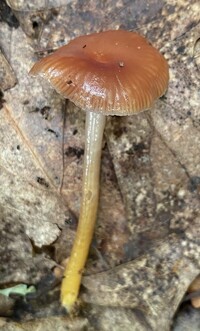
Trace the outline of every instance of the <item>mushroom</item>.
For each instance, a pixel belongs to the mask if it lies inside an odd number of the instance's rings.
[[[69,312],[77,299],[81,282],[82,275],[88,254],[94,230],[99,196],[99,179],[102,141],[105,124],[106,115],[116,115],[121,116],[132,115],[141,111],[151,108],[155,101],[165,93],[168,85],[169,75],[168,64],[162,55],[143,37],[135,33],[122,30],[111,30],[103,32],[82,36],[76,38],[50,55],[42,59],[34,65],[29,74],[34,76],[38,74],[46,78],[58,93],[69,99],[76,105],[86,111],[85,142],[85,147],[83,173],[82,200],[79,221],[76,235],[69,261],[66,267],[61,287],[61,303]]]

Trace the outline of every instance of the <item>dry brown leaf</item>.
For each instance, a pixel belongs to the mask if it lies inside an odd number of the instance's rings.
[[[52,331],[56,330],[63,331],[83,331],[87,329],[88,323],[87,319],[80,319],[78,318],[73,320],[65,318],[54,317],[50,317],[46,319],[41,319],[36,321],[32,321],[23,323],[11,322],[13,323],[6,323],[1,327],[0,325],[0,330],[3,331],[41,331],[45,330]]]
[[[1,69],[0,76],[0,88],[3,90],[9,89],[13,87],[16,83],[16,78],[14,73],[11,67],[3,54],[0,49],[0,65]]]
[[[100,255],[109,269],[106,273],[85,278],[84,283],[87,288],[83,298],[91,304],[82,311],[89,319],[87,329],[105,331],[115,326],[115,331],[120,330],[122,319],[128,331],[134,322],[136,330],[157,330],[160,314],[163,330],[169,330],[174,313],[192,279],[199,273],[199,226],[200,162],[199,107],[200,103],[198,61],[197,41],[199,37],[200,1],[124,1],[80,1],[76,0],[58,8],[47,7],[45,11],[41,12],[42,1],[39,6],[33,0],[34,11],[28,10],[26,1],[21,2],[24,7],[18,7],[20,2],[13,2],[22,28],[14,29],[4,23],[0,24],[1,46],[18,79],[18,84],[4,95],[5,103],[1,110],[0,143],[0,167],[1,241],[0,254],[2,261],[0,269],[0,280],[2,284],[10,282],[36,282],[55,265],[51,255],[46,254],[44,247],[52,247],[55,241],[56,259],[61,260],[70,253],[71,239],[75,231],[79,209],[81,190],[82,162],[84,143],[84,113],[71,104],[64,101],[42,81],[28,77],[28,72],[40,51],[40,55],[48,49],[55,48],[80,34],[113,28],[135,29],[147,36],[166,56],[170,65],[170,84],[166,96],[157,102],[153,110],[131,118],[111,118],[107,120],[105,146],[103,151],[100,207],[95,238]],[[98,263],[98,259],[93,257],[88,265],[87,272],[97,272],[103,268]],[[23,30],[30,36],[39,37],[34,41],[28,38]],[[35,255],[34,247],[41,249],[40,253]],[[69,239],[66,248],[65,241],[65,232]],[[37,33],[33,31],[37,24]],[[121,263],[118,269],[113,268]]]

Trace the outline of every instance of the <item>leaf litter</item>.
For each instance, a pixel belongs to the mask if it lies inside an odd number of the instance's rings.
[[[0,180],[2,189],[0,194],[1,208],[1,245],[0,254],[2,258],[0,284],[19,283],[35,284],[51,271],[54,266],[70,253],[70,238],[75,232],[80,202],[82,167],[82,154],[77,152],[84,149],[84,114],[72,104],[64,101],[42,81],[30,78],[27,73],[39,55],[52,50],[81,34],[113,28],[121,28],[135,30],[143,34],[164,53],[170,64],[170,84],[167,94],[156,103],[152,111],[127,119],[112,118],[107,121],[102,170],[100,207],[94,243],[106,263],[99,262],[98,256],[91,250],[81,295],[85,305],[80,311],[80,317],[75,317],[71,323],[58,317],[51,317],[56,307],[44,311],[43,320],[38,321],[39,314],[35,313],[35,322],[24,322],[31,317],[26,314],[23,323],[2,325],[1,329],[11,330],[24,329],[55,328],[56,323],[71,330],[107,330],[115,325],[116,331],[123,327],[130,331],[135,324],[135,330],[169,330],[175,312],[192,280],[199,274],[199,163],[199,83],[197,42],[200,34],[199,23],[199,1],[147,1],[112,1],[100,3],[92,1],[72,1],[67,4],[52,8],[49,2],[45,2],[45,10],[41,19],[42,6],[34,3],[30,9],[25,1],[19,3],[15,1],[9,2],[23,28],[12,28],[5,23],[1,23],[1,47],[17,78],[17,85],[4,93],[5,101],[1,110],[1,162]],[[70,237],[66,248],[66,240],[62,232]]]

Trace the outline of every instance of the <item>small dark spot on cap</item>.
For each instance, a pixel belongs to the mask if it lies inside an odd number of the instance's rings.
[[[17,145],[16,149],[17,147],[17,150],[20,150],[20,145]]]
[[[84,49],[86,47],[86,43],[83,47]]]
[[[67,83],[67,84],[71,85],[69,84],[72,84],[72,80],[68,80]]]
[[[187,115],[190,116],[191,116],[192,112],[191,114],[191,111],[187,111]]]

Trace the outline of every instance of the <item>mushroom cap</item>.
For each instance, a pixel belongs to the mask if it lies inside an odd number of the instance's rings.
[[[167,89],[169,77],[169,71],[167,62],[163,56],[143,37],[134,32],[119,30],[108,31],[77,37],[66,45],[60,48],[52,54],[42,59],[34,65],[30,72],[31,76],[39,74],[47,78],[51,85],[56,89],[58,93],[71,100],[74,104],[87,111],[99,112],[106,115],[130,115],[149,108],[153,105],[154,101],[163,95]]]

